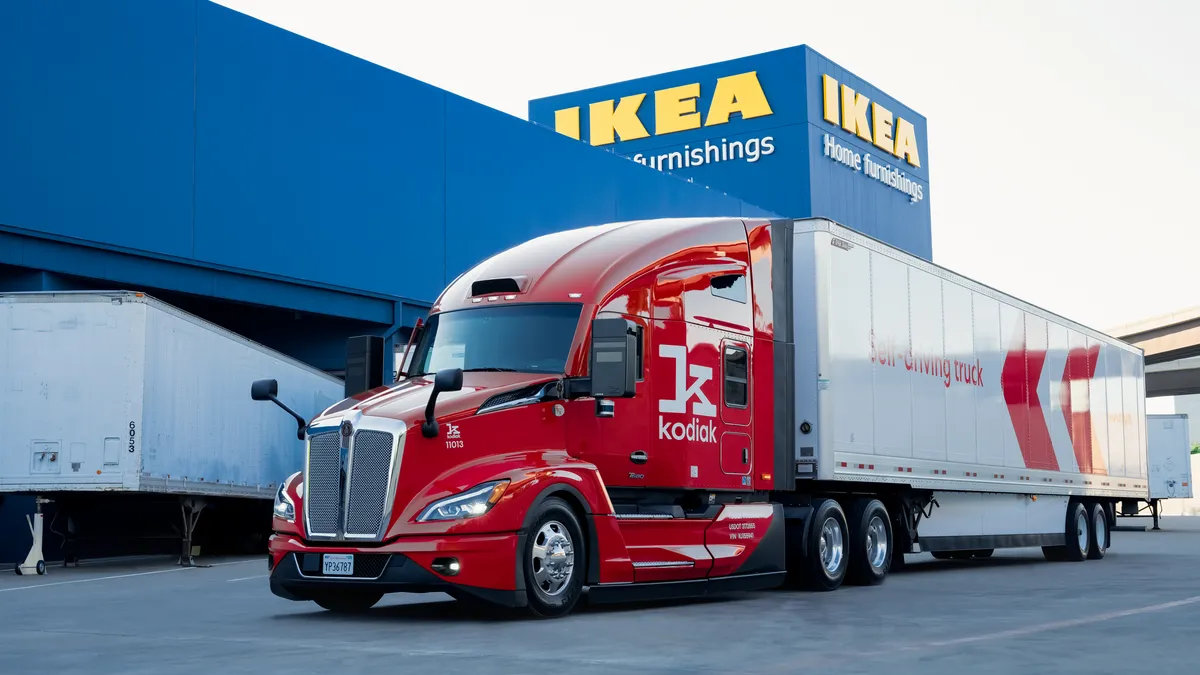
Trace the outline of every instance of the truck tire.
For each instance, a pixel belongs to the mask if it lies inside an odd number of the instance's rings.
[[[1088,513],[1091,520],[1088,559],[1098,560],[1105,557],[1106,551],[1110,544],[1106,504],[1097,502],[1088,505]]]
[[[807,555],[804,561],[804,584],[808,589],[816,591],[831,591],[839,588],[845,578],[848,567],[847,545],[849,536],[846,517],[839,503],[833,499],[819,499],[814,502],[813,520],[807,543]]]
[[[893,539],[889,515],[884,505],[877,499],[861,498],[855,500],[850,506],[848,516],[849,534],[847,582],[856,585],[877,585],[883,583],[890,569],[893,552]]]
[[[585,577],[586,543],[581,526],[573,510],[563,500],[550,496],[536,507],[520,559],[525,585],[529,611],[537,617],[551,618],[564,616],[572,610],[580,598]]]
[[[1069,561],[1076,562],[1086,560],[1089,556],[1091,548],[1090,544],[1092,537],[1091,514],[1084,504],[1073,499],[1068,504],[1064,527],[1065,541],[1063,546],[1043,546],[1043,553],[1047,560],[1054,561]]]
[[[343,592],[324,593],[313,598],[314,602],[325,610],[337,613],[351,614],[364,612],[374,606],[382,597],[383,593]]]

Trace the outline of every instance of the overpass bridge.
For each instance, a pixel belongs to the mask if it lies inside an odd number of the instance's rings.
[[[1105,332],[1111,335],[1143,349],[1146,367],[1146,394],[1147,398],[1165,396],[1182,396],[1200,394],[1200,307],[1195,307],[1113,328]]]

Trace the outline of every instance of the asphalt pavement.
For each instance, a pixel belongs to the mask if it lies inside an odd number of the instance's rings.
[[[1167,517],[1160,532],[1114,532],[1114,545],[1105,560],[1048,564],[1035,549],[998,552],[990,561],[952,562],[911,555],[909,567],[875,588],[847,587],[828,593],[775,590],[698,601],[587,608],[563,619],[546,621],[479,616],[443,595],[390,596],[362,617],[334,616],[309,603],[292,603],[269,594],[264,558],[203,560],[212,567],[182,569],[162,560],[51,567],[46,576],[0,575],[0,673],[64,672],[93,674],[284,673],[348,674],[398,672],[517,674],[546,672],[648,674],[746,673],[997,674],[1194,673],[1200,666],[1200,517]]]

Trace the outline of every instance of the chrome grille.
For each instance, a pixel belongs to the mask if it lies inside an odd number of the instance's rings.
[[[379,534],[383,521],[387,495],[391,481],[391,466],[393,450],[393,436],[385,431],[361,430],[355,434],[351,458],[348,503],[346,518],[346,535],[360,537],[375,537]]]
[[[308,474],[305,478],[304,493],[308,531],[313,534],[333,535],[339,532],[339,523],[342,499],[341,495],[340,434],[335,430],[313,436],[309,443]]]

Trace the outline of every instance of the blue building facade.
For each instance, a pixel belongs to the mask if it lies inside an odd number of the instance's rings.
[[[529,119],[598,149],[605,149],[647,166],[716,189],[789,217],[824,216],[931,261],[932,255],[926,118],[807,46],[800,46],[534,100],[529,103]]]
[[[0,10],[0,184],[0,290],[113,287],[147,290],[328,370],[340,369],[346,335],[412,325],[450,279],[486,256],[542,233],[617,219],[712,213],[754,215],[770,213],[743,200],[638,167],[492,109],[204,0],[114,0],[110,2],[5,0]]]

